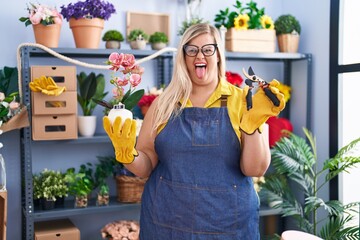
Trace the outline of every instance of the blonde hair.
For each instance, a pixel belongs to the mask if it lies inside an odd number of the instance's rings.
[[[185,61],[185,57],[183,49],[183,46],[198,36],[204,34],[209,34],[214,37],[215,44],[218,44],[217,52],[219,57],[218,68],[218,79],[224,78],[225,74],[225,58],[223,50],[223,44],[218,31],[215,27],[207,23],[194,24],[186,30],[182,37],[177,50],[172,78],[172,80],[161,95],[156,103],[154,114],[153,130],[156,132],[160,126],[167,122],[173,112],[177,115],[184,108],[192,90],[192,84]],[[182,105],[178,107],[179,100],[182,100]]]

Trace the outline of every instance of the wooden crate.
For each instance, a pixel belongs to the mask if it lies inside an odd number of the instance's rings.
[[[276,37],[275,30],[260,29],[256,30],[253,29],[249,30],[236,30],[235,27],[227,30],[225,37],[225,48],[227,51],[238,52],[251,52],[270,53],[275,52],[276,48]]]
[[[7,217],[7,192],[5,191],[0,191],[0,240],[6,240],[6,235]]]

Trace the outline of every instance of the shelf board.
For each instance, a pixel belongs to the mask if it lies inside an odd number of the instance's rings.
[[[42,210],[38,207],[34,207],[35,211],[31,214],[35,221],[56,218],[60,218],[65,217],[82,215],[98,213],[102,213],[118,211],[125,210],[131,210],[135,209],[136,210],[140,209],[140,203],[121,203],[117,201],[115,197],[112,197],[108,206],[96,206],[95,199],[91,199],[88,204],[90,204],[85,208],[74,208],[74,200],[66,200],[63,207],[59,207],[51,210]]]
[[[74,144],[101,143],[110,143],[110,140],[108,136],[106,135],[95,135],[91,137],[84,137],[80,136],[76,139],[54,140],[42,140],[32,141],[32,144],[60,144],[58,143],[65,144]]]
[[[284,60],[304,60],[310,58],[311,54],[295,53],[284,53],[280,52],[270,53],[250,53],[230,52],[225,52],[226,60],[241,60],[239,59],[248,60],[262,60],[260,61],[269,60],[275,61]]]

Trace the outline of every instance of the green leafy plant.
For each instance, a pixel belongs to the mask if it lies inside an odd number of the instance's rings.
[[[2,92],[7,96],[13,93],[18,92],[18,71],[16,67],[13,67],[15,68],[5,66],[4,68],[0,70],[0,92]]]
[[[105,32],[102,38],[103,41],[117,41],[122,42],[124,40],[123,36],[120,31],[114,30],[107,30],[109,31]]]
[[[277,18],[274,24],[275,25],[276,35],[285,34],[299,34],[300,36],[301,31],[301,27],[299,21],[292,15],[288,14],[286,15],[282,15]]]
[[[140,37],[144,39],[146,41],[148,41],[149,37],[142,29],[133,29],[133,31],[132,29],[127,37],[128,41],[134,41],[138,39],[138,37]]]
[[[179,30],[178,31],[178,36],[182,36],[184,33],[190,26],[201,23],[205,23],[208,22],[203,20],[205,19],[196,17],[194,18],[193,18],[188,21],[183,21]]]
[[[230,11],[229,7],[224,10],[220,10],[215,16],[214,22],[216,27],[219,28],[223,26],[228,29],[234,27],[237,29],[273,29],[274,25],[271,18],[265,14],[265,9],[257,7],[257,3],[252,0],[243,7],[243,4],[237,0],[233,6],[235,9],[235,11]]]
[[[274,173],[270,174],[266,177],[266,182],[262,184],[262,189],[264,189],[270,202],[276,203],[274,207],[280,209],[282,216],[294,218],[299,228],[304,231],[319,236],[324,239],[330,240],[341,239],[359,239],[359,226],[348,226],[353,218],[352,214],[358,214],[355,208],[359,209],[359,202],[343,205],[340,201],[334,200],[326,201],[319,197],[318,193],[325,184],[342,172],[346,172],[360,163],[360,155],[351,153],[353,149],[360,144],[360,138],[353,141],[339,150],[335,156],[325,161],[321,169],[317,169],[317,165],[316,144],[315,139],[307,129],[303,129],[307,139],[298,136],[292,133],[278,141],[271,151]],[[327,218],[318,220],[317,218],[319,210],[325,210],[328,214]],[[304,193],[304,199],[296,195],[294,191],[300,191]],[[318,225],[321,222],[325,224],[319,232]],[[289,186],[290,179],[295,186]]]
[[[82,109],[84,116],[91,116],[94,109],[97,105],[93,100],[93,98],[98,100],[102,100],[109,92],[105,92],[105,79],[103,74],[96,75],[93,71],[88,76],[85,72],[81,72],[81,73],[77,75],[78,87],[78,92],[77,99]]]
[[[90,177],[90,179],[89,180],[88,174],[84,172],[84,169],[80,169],[78,173],[77,171],[76,173],[75,168],[68,168],[65,174],[65,180],[68,184],[69,189],[69,193],[74,196],[86,196],[92,192],[93,188],[93,182]]]
[[[98,157],[98,161],[99,161],[95,166],[95,170],[94,174],[95,184],[98,189],[99,194],[101,195],[108,194],[109,192],[109,187],[106,181],[108,177],[112,176],[114,172],[114,165],[117,164],[113,161],[116,159],[109,159],[105,157]]]
[[[152,43],[168,43],[168,39],[167,35],[163,32],[154,32],[151,36],[150,34],[149,42]]]
[[[68,194],[68,188],[67,183],[65,180],[65,174],[59,171],[44,169],[43,171],[38,174],[34,174],[33,177],[33,195],[34,199],[38,199],[42,198],[55,201],[56,199],[57,198],[62,197],[66,197]]]

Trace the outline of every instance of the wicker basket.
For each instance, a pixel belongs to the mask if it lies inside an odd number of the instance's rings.
[[[120,176],[116,176],[117,190],[117,199],[119,202],[132,203],[137,203],[141,202],[141,198],[145,183],[146,183],[147,179],[148,178],[143,178],[128,176],[122,175]]]

